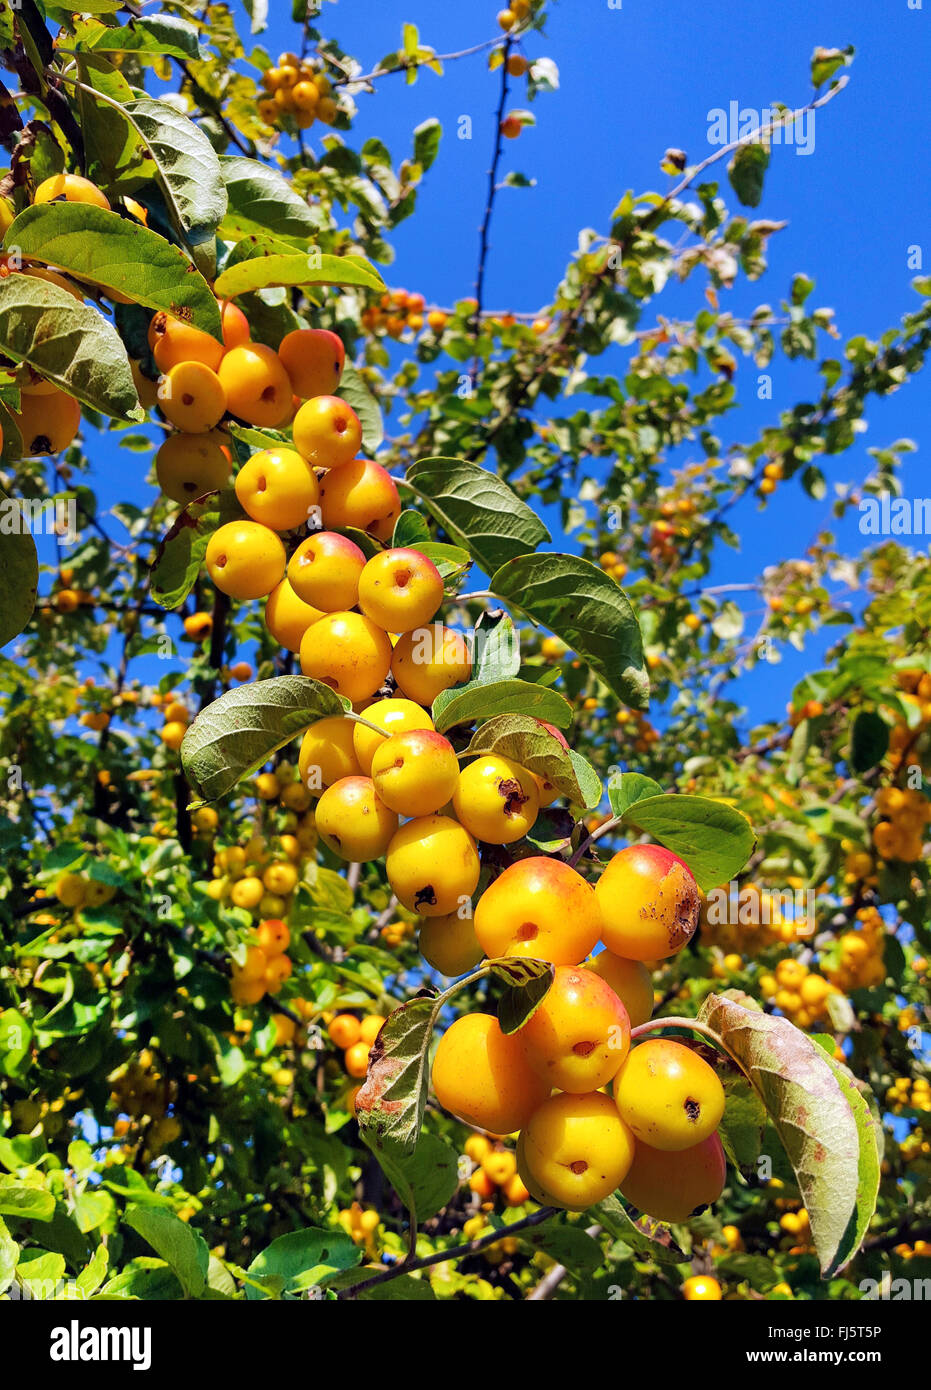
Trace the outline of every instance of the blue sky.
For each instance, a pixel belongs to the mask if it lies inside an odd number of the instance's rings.
[[[812,153],[775,148],[758,215],[790,222],[769,244],[770,270],[761,281],[721,292],[721,306],[742,317],[764,301],[778,308],[796,270],[817,282],[809,304],[832,306],[843,340],[859,332],[876,337],[918,303],[905,257],[931,224],[931,193],[920,171],[928,120],[922,95],[931,87],[930,9],[912,10],[906,0],[765,4],[758,0],[697,6],[687,0],[626,0],[616,9],[605,0],[564,0],[552,6],[545,37],[532,33],[524,45],[529,58],[550,57],[559,66],[560,90],[533,103],[537,126],[505,146],[506,165],[537,181],[533,189],[506,189],[497,198],[485,299],[491,308],[533,310],[549,300],[584,225],[604,230],[624,190],[667,189],[658,162],[667,146],[683,148],[692,162],[708,155],[709,112],[732,102],[759,110],[778,100],[798,106],[810,96],[809,57],[814,46],[857,46],[849,88],[817,116]],[[395,232],[396,262],[384,272],[388,283],[422,291],[429,302],[445,304],[473,292],[499,81],[484,53],[447,64],[443,79],[425,71],[411,88],[397,75],[380,80],[374,96],[360,95],[352,145],[378,134],[398,160],[409,151],[414,127],[437,115],[445,129],[439,155],[422,186],[417,214]],[[372,0],[326,1],[319,24],[369,69],[400,44],[403,20],[418,24],[422,40],[444,54],[495,36],[495,6],[450,5],[447,0],[405,0],[404,5]],[[722,552],[711,583],[747,581],[765,565],[801,553],[828,516],[828,504],[801,503],[796,483],[784,486],[764,514],[749,498],[733,516],[744,542],[741,555]],[[719,424],[723,441],[750,440],[785,407],[818,391],[816,366],[777,359],[772,363],[773,401],[756,400],[756,367],[742,362],[738,376],[740,407]],[[831,464],[830,480],[858,480],[870,470],[866,449],[908,436],[921,443],[929,405],[921,378],[886,401],[870,405],[868,430],[849,453]],[[760,667],[740,688],[756,718],[777,714],[813,657],[792,655],[779,668]],[[127,473],[144,459],[118,450],[112,438],[95,447],[103,506],[125,493]],[[688,317],[704,306],[703,281],[697,274],[686,286],[671,288],[644,311]],[[255,40],[276,54],[297,41],[287,0],[272,0],[273,25]],[[906,492],[920,493],[924,468],[920,451],[905,471]],[[455,138],[460,116],[472,117],[473,139]],[[862,544],[853,524],[841,533],[849,549]],[[523,83],[515,83],[511,106],[524,106]],[[722,161],[717,170],[733,207]],[[140,478],[136,501],[150,496]],[[619,350],[610,365],[624,371]],[[672,461],[688,461],[688,447]]]

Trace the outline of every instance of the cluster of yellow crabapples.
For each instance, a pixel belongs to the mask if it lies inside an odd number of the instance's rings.
[[[290,931],[282,920],[269,919],[258,924],[254,944],[247,944],[242,961],[234,960],[232,966],[232,997],[236,1004],[254,1005],[267,994],[276,995],[292,972],[292,963],[286,951],[290,943]]]
[[[291,52],[280,54],[277,64],[267,68],[262,75],[262,86],[267,94],[258,101],[258,114],[265,124],[276,127],[291,122],[299,131],[307,130],[317,121],[330,126],[339,114],[339,104],[333,93],[333,87],[320,65],[306,60]]]
[[[534,958],[552,963],[555,977],[542,1002],[516,1031],[506,1034],[493,1014],[469,1013],[459,1018],[442,1034],[433,1060],[432,1081],[438,1103],[462,1121],[490,1135],[518,1134],[515,1171],[526,1191],[539,1203],[581,1211],[619,1189],[638,1211],[663,1221],[679,1222],[718,1199],[725,1182],[725,1159],[717,1128],[724,1111],[724,1090],[716,1072],[695,1049],[669,1039],[646,1038],[631,1047],[631,1026],[642,1027],[653,1012],[653,988],[645,962],[666,959],[686,945],[698,925],[700,894],[688,867],[671,852],[657,845],[633,845],[615,854],[594,888],[572,867],[557,859],[533,857],[515,862],[492,883],[476,904],[473,929],[488,957]]]

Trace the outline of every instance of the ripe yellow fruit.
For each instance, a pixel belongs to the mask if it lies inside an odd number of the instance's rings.
[[[158,398],[162,414],[181,431],[197,434],[212,431],[224,416],[227,406],[226,394],[219,376],[204,364],[196,361],[183,361],[169,370],[160,380]]]
[[[219,442],[225,437],[217,432],[203,434],[191,434],[179,433],[168,437],[160,447],[155,460],[157,482],[162,492],[171,500],[183,506],[209,492],[223,488],[229,479],[231,468],[230,459]]]
[[[230,413],[249,424],[269,428],[278,428],[290,418],[293,402],[293,394],[289,378],[276,352],[269,347],[251,342],[233,348],[225,354],[219,368],[219,377]]]
[[[432,1069],[432,1084],[439,1104],[468,1124],[498,1134],[506,1134],[522,1128],[547,1095],[549,1088],[529,1068],[514,1035],[504,1035],[496,1018],[484,1013],[471,1013],[458,1018],[444,1033],[437,1048]]]
[[[366,566],[366,560],[362,550],[349,539],[335,532],[323,531],[310,536],[297,547],[289,563],[288,576],[295,590],[304,601],[325,612],[345,611],[356,607],[359,595],[359,579]]]
[[[444,592],[443,580],[433,562],[426,556],[411,548],[393,548],[381,552],[368,561],[359,577],[358,602],[363,612],[387,631],[398,633],[410,631],[428,623],[442,603]]]
[[[684,1281],[682,1288],[682,1295],[688,1301],[720,1301],[722,1297],[721,1287],[717,1280],[710,1276],[693,1276]]]
[[[649,970],[642,962],[627,960],[605,950],[586,962],[586,968],[599,975],[607,982],[626,1008],[632,1028],[645,1022],[651,1017],[654,1005],[654,995],[652,979]]]
[[[327,788],[318,801],[315,816],[315,824],[321,838],[328,847],[343,859],[352,862],[366,862],[381,857],[386,851],[398,826],[398,817],[379,800],[369,777],[347,777]]]
[[[398,492],[393,480],[384,468],[369,460],[355,459],[329,471],[321,481],[321,503],[324,525],[331,530],[360,529],[385,542],[390,541],[401,507]]]
[[[525,1183],[532,1192],[534,1184],[552,1202],[569,1210],[583,1210],[610,1195],[622,1184],[633,1162],[635,1144],[633,1136],[606,1094],[597,1091],[584,1094],[557,1094],[544,1101],[534,1112],[522,1133],[519,1161]]]
[[[424,706],[430,707],[441,691],[467,681],[471,675],[472,663],[468,644],[463,636],[439,622],[402,634],[395,646],[391,663],[391,671],[402,694]]]
[[[216,587],[229,596],[241,600],[256,599],[268,595],[280,583],[285,571],[286,555],[283,543],[274,531],[254,521],[234,521],[221,526],[211,537],[206,550],[206,567]]]
[[[418,943],[420,952],[426,962],[446,977],[455,978],[475,968],[484,957],[484,952],[475,934],[474,922],[471,913],[461,917],[457,911],[443,916],[423,919],[420,929]]]
[[[307,400],[300,408],[295,417],[292,431],[296,449],[310,464],[329,469],[338,468],[354,460],[362,444],[362,429],[360,421],[350,406],[339,397],[320,395]]]
[[[492,844],[510,844],[525,836],[535,823],[539,810],[539,795],[535,781],[529,772],[510,759],[499,755],[486,755],[476,759],[463,769],[453,796],[453,806],[460,821],[477,840]]]
[[[199,362],[217,372],[225,350],[222,343],[208,334],[177,318],[165,313],[157,313],[151,321],[148,333],[148,339],[156,365],[162,374],[183,362]]]
[[[310,626],[324,616],[322,612],[306,603],[296,594],[286,575],[267,597],[264,616],[266,628],[278,643],[287,650],[295,653],[299,652],[304,635]]]
[[[235,906],[250,910],[257,908],[264,894],[264,886],[261,879],[253,875],[249,875],[242,878],[233,884],[230,894],[231,899]]]
[[[179,721],[172,721],[163,725],[160,731],[161,741],[169,748],[176,752],[180,748],[187,730],[187,724]]]
[[[561,861],[543,856],[531,856],[512,865],[484,891],[476,906],[475,921],[476,934],[488,957],[521,956],[547,960],[557,965],[576,965],[591,953],[601,933],[602,921],[593,888],[576,870]]]
[[[480,863],[474,840],[458,822],[448,817],[433,815],[410,820],[399,828],[387,848],[386,870],[391,887],[403,906],[426,917],[447,916],[469,901],[478,884]]]
[[[79,402],[64,391],[56,388],[50,393],[41,396],[22,394],[19,412],[11,411],[12,418],[22,437],[24,457],[59,454],[70,445],[78,432],[81,420],[81,410]]]
[[[54,890],[55,897],[65,907],[81,907],[85,900],[87,887],[86,882],[81,876],[75,873],[63,873],[56,882]]]
[[[715,1131],[723,1115],[725,1100],[723,1088],[716,1072],[692,1049],[670,1039],[647,1040],[633,1049],[615,1078],[612,1090],[619,1113],[639,1141],[664,1151],[675,1152],[694,1147]]]
[[[305,524],[318,508],[319,486],[314,471],[295,450],[283,449],[262,450],[254,455],[240,470],[235,481],[236,496],[243,508],[252,519],[280,532],[290,530]]]
[[[299,759],[299,770],[302,785],[315,795],[344,778],[361,776],[362,772],[354,750],[354,722],[346,718],[335,716],[314,722],[303,736]]]
[[[436,813],[449,802],[459,780],[459,763],[453,747],[443,736],[430,728],[396,734],[383,741],[371,761],[371,774],[377,793],[389,808],[406,817],[421,816]]]
[[[396,698],[389,698],[373,702],[362,710],[361,717],[369,723],[375,725],[389,736],[412,730],[433,730],[433,723],[428,713],[413,701]],[[355,754],[360,767],[365,775],[371,775],[374,754],[387,742],[387,738],[360,722],[355,722],[353,736]]]
[[[37,186],[33,200],[35,204],[43,204],[62,199],[66,201],[90,204],[106,210],[110,210],[110,203],[101,190],[91,181],[79,175],[60,173],[47,178]]]
[[[369,699],[383,683],[390,667],[392,651],[390,640],[385,632],[363,615],[350,612],[338,612],[324,615],[306,632],[300,648],[301,669],[303,674],[323,682],[355,704]]]

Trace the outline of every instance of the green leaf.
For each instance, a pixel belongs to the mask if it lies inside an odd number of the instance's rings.
[[[745,1171],[753,1168],[760,1154],[763,1134],[766,1128],[767,1119],[766,1112],[759,1095],[744,1075],[724,1077],[724,1086],[726,1102],[724,1115],[719,1127],[719,1134],[727,1157],[734,1166]]]
[[[371,1148],[380,1165],[409,1213],[411,1219],[419,1224],[428,1219],[449,1202],[459,1185],[458,1154],[449,1144],[437,1136],[426,1133],[421,1135],[415,1149],[409,1150],[385,1141],[375,1142],[364,1132],[362,1138]]]
[[[496,475],[469,462],[443,458],[429,458],[416,461],[407,471],[406,481],[421,499],[426,509],[447,532],[453,542],[464,547],[488,575],[508,560],[526,553],[552,538],[535,513]]]
[[[17,246],[25,257],[38,259],[80,279],[127,296],[137,304],[180,317],[221,341],[220,308],[208,285],[181,251],[160,235],[117,213],[86,204],[59,202],[26,208],[13,222],[6,235],[5,244]]]
[[[374,455],[384,439],[383,419],[381,409],[376,398],[368,388],[358,370],[350,363],[345,364],[337,393],[355,412],[362,426],[362,445],[367,454]]]
[[[244,514],[233,489],[227,488],[191,503],[179,513],[160,545],[151,577],[151,591],[153,599],[167,610],[179,608],[191,591],[201,570],[209,541],[215,530],[228,521],[241,519]]]
[[[852,46],[848,46],[843,49],[819,47],[814,48],[811,59],[811,78],[813,85],[816,89],[821,86],[833,76],[836,71],[851,64],[855,50]]]
[[[0,646],[4,645],[24,630],[34,611],[37,593],[39,572],[36,546],[19,503],[0,489]],[[3,1036],[0,1030],[0,1068],[3,1063]],[[0,1025],[6,1016],[0,1014]]]
[[[0,1175],[0,1216],[13,1216],[45,1223],[51,1221],[55,1212],[55,1199],[52,1193],[41,1187],[29,1186],[5,1175]]]
[[[569,751],[569,756],[581,794],[581,799],[577,804],[587,810],[592,810],[600,805],[603,794],[603,787],[599,776],[592,764],[581,754],[572,747]]]
[[[182,766],[192,788],[205,801],[213,801],[227,794],[241,779],[257,769],[279,748],[289,742],[316,720],[345,713],[347,706],[329,686],[303,676],[289,675],[241,686],[226,692],[199,714],[188,729],[181,747]]]
[[[520,670],[520,640],[512,618],[501,610],[493,611],[485,610],[476,623],[472,644],[473,670],[470,686],[485,685],[518,678]]]
[[[648,707],[649,689],[639,624],[625,592],[595,564],[578,556],[543,553],[521,556],[503,565],[493,574],[490,587],[497,596],[558,636],[629,706],[642,710]]]
[[[249,1277],[258,1280],[279,1279],[281,1294],[296,1296],[311,1289],[323,1286],[337,1273],[357,1265],[364,1254],[346,1232],[311,1227],[286,1234],[275,1239],[252,1262],[248,1269]],[[261,1288],[246,1283],[247,1300],[257,1300],[263,1297]]]
[[[498,1003],[497,1016],[502,1032],[509,1035],[517,1031],[527,1023],[548,993],[555,975],[555,968],[550,963],[533,960],[534,969],[542,965],[542,971],[517,984],[507,985]]]
[[[85,1234],[103,1225],[113,1212],[115,1204],[109,1192],[101,1190],[87,1189],[75,1198],[74,1218],[81,1232]]]
[[[356,1301],[394,1301],[408,1303],[414,1301],[437,1301],[428,1278],[402,1274],[383,1283],[352,1296]],[[330,1289],[349,1289],[367,1279],[372,1277],[372,1270],[363,1268],[340,1275],[333,1279],[329,1285]]]
[[[438,152],[442,133],[442,126],[436,118],[432,117],[427,119],[414,129],[414,159],[425,171],[430,168],[434,161]]]
[[[255,160],[240,156],[221,158],[220,163],[222,181],[227,193],[228,205],[220,227],[220,235],[227,240],[238,240],[242,237],[269,232],[305,251],[308,242],[313,240],[323,227],[323,220],[294,189],[281,173]]]
[[[889,746],[890,736],[890,728],[886,721],[876,712],[865,710],[859,710],[852,723],[850,749],[850,766],[855,773],[863,773],[874,767],[884,758]]]
[[[138,133],[155,165],[156,176],[174,226],[200,262],[200,268],[209,274],[215,262],[215,234],[227,210],[227,197],[217,153],[200,128],[165,102],[143,98],[126,103],[122,108],[131,124]]]
[[[624,815],[624,823],[647,833],[686,862],[703,892],[729,881],[743,869],[754,847],[755,837],[748,818],[731,806],[706,798],[687,795],[662,794],[636,801]]]
[[[518,1232],[521,1243],[544,1253],[565,1266],[574,1273],[590,1273],[605,1263],[605,1254],[600,1243],[583,1229],[555,1219],[536,1227]],[[507,1228],[502,1233],[507,1236]]]
[[[168,1212],[145,1206],[129,1206],[124,1215],[124,1221],[144,1239],[167,1264],[177,1277],[188,1297],[198,1297],[204,1291],[209,1260],[209,1250],[204,1239],[187,1224]]]
[[[23,362],[86,405],[105,415],[125,419],[143,418],[124,345],[113,326],[97,310],[77,301],[70,292],[41,278],[12,274],[0,282],[0,352],[19,364]]]
[[[489,719],[502,714],[510,714],[516,709],[562,728],[568,727],[573,717],[572,705],[557,692],[524,680],[504,680],[493,684],[471,683],[442,692],[434,702],[432,713],[436,729],[442,733],[459,724]]]
[[[622,817],[638,800],[649,799],[662,794],[662,787],[651,778],[637,773],[623,773],[611,778],[607,787],[611,809],[615,816]]]
[[[588,1209],[587,1215],[603,1227],[614,1239],[622,1241],[636,1255],[669,1265],[683,1262],[688,1258],[672,1239],[667,1227],[660,1225],[652,1235],[642,1225],[633,1221],[617,1195],[611,1196]]]
[[[75,41],[78,48],[95,52],[133,52],[142,55],[161,55],[183,59],[201,57],[200,44],[196,27],[186,20],[167,14],[134,18],[131,24],[113,28],[78,21],[75,25]],[[87,7],[81,6],[84,12],[89,13]]]
[[[369,262],[360,257],[343,257],[321,253],[314,248],[308,252],[269,256],[241,261],[217,277],[215,288],[218,296],[231,298],[273,286],[348,285],[374,290],[384,290],[384,282]]]
[[[558,739],[537,720],[524,714],[508,714],[488,720],[477,729],[465,751],[465,755],[496,754],[509,758],[554,786],[562,796],[579,805],[585,804],[586,797],[579,783],[569,752]],[[601,785],[598,781],[598,799],[600,799]]]
[[[770,156],[768,147],[760,142],[739,145],[728,165],[728,174],[729,180],[740,202],[746,206],[757,207],[761,200],[765,173],[769,163]]]
[[[832,1274],[848,1262],[856,1250],[874,1207],[880,1176],[875,1122],[853,1086],[853,1080],[802,1032],[786,1020],[744,1006],[731,997],[711,995],[703,1004],[698,1019],[716,1032],[757,1091],[779,1135],[794,1170],[810,1224],[823,1275]]]
[[[401,512],[395,525],[391,543],[392,547],[412,547],[419,548],[422,544],[430,541],[431,535],[428,524],[420,513],[412,509],[406,509]]]
[[[109,1265],[109,1254],[107,1245],[99,1244],[96,1249],[90,1261],[77,1277],[76,1282],[77,1290],[83,1298],[88,1299],[97,1291],[106,1276]]]
[[[12,1281],[20,1253],[19,1248],[2,1219],[0,1219],[0,1295],[5,1291]]]

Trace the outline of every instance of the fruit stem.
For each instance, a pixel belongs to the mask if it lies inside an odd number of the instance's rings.
[[[632,1029],[630,1033],[631,1042],[638,1040],[652,1032],[656,1032],[665,1028],[677,1028],[692,1031],[707,1039],[726,1054],[739,1066],[741,1065],[718,1033],[707,1025],[693,1018],[669,1016],[652,1019]]]

